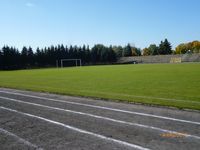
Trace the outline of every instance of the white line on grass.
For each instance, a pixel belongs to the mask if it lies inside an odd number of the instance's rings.
[[[0,91],[1,93],[5,93],[10,94],[23,96],[28,97],[39,99],[50,101],[65,103],[70,104],[76,105],[89,107],[94,108],[102,109],[107,110],[118,112],[131,114],[143,116],[156,118],[168,120],[180,122],[193,124],[198,125],[200,125],[200,122],[190,121],[189,120],[177,119],[175,118],[162,116],[150,114],[137,112],[124,110],[120,109],[111,108],[107,107],[94,105],[86,104],[75,102],[61,100],[49,98],[36,96],[25,94],[13,92],[4,91]]]
[[[5,135],[10,136],[17,140],[18,142],[23,143],[23,144],[28,146],[31,147],[35,148],[37,150],[42,150],[44,149],[40,148],[34,144],[33,144],[26,140],[8,131],[2,128],[0,128],[0,133],[7,134]]]
[[[15,102],[22,103],[30,105],[38,106],[41,107],[55,110],[67,112],[71,113],[76,114],[87,116],[99,119],[101,119],[114,122],[128,125],[140,127],[154,130],[167,133],[171,133],[179,135],[183,135],[185,137],[189,137],[197,139],[200,139],[200,137],[198,136],[188,134],[184,134],[179,132],[174,131],[160,128],[146,125],[136,123],[128,122],[120,120],[118,120],[111,118],[95,115],[87,113],[81,112],[65,109],[54,107],[49,106],[36,103],[27,102],[19,100],[6,97],[4,97],[0,96],[0,99],[2,99]]]
[[[119,93],[104,92],[100,91],[95,91],[81,90],[82,92],[95,93],[110,95],[122,96],[129,97],[137,98],[154,99],[168,101],[173,101],[171,102],[175,101],[178,102],[193,103],[200,104],[200,102],[198,101],[184,100],[180,99],[168,98],[155,97],[151,96],[144,96],[134,95]]]
[[[25,113],[12,109],[0,106],[0,108],[5,110],[13,112],[26,116],[42,120],[46,122],[61,126],[69,129],[80,133],[85,134],[99,138],[107,141],[116,143],[122,145],[134,148],[140,150],[150,150],[150,149],[142,147],[142,146],[137,145],[133,144],[123,141],[118,140],[113,138],[108,137],[98,134],[88,131],[74,127],[60,122],[54,121],[49,119],[34,115],[26,113]]]

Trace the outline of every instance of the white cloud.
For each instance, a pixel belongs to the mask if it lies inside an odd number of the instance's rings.
[[[25,4],[27,7],[34,7],[36,5],[34,3],[28,2]]]

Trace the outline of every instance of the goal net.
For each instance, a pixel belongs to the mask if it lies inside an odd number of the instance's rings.
[[[62,59],[60,60],[61,66],[61,68],[65,67],[74,66],[79,67],[77,66],[82,66],[82,62],[81,59]]]

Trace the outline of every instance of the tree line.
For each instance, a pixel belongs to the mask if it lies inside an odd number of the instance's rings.
[[[192,42],[179,44],[175,49],[176,50],[172,50],[172,47],[170,42],[166,39],[164,41],[160,41],[162,42],[157,46],[156,44],[151,44],[148,48],[144,48],[143,51],[142,50],[144,56],[153,55],[163,55],[178,54],[195,53],[200,53],[200,41],[194,41]]]
[[[138,56],[145,55],[143,56],[152,55],[159,55],[178,54],[182,54],[190,52],[193,53],[200,53],[200,41],[195,41],[178,45],[175,50],[173,50],[170,42],[166,39],[162,42],[157,46],[156,44],[152,44],[147,48],[141,49],[129,44],[123,47],[121,46],[105,46],[101,44],[96,44],[91,48],[85,45],[81,46],[74,46],[70,45],[69,47],[62,44],[60,45],[41,48],[38,47],[35,51],[30,47],[23,47],[20,52],[16,47],[3,46],[0,50],[0,70],[7,70],[20,69],[35,68],[50,67],[54,67],[57,65],[61,65],[55,62],[60,62],[61,59],[81,59],[83,65],[109,64],[111,64],[117,61],[117,59],[121,57]],[[69,62],[64,66],[74,66],[73,62]]]
[[[141,55],[140,50],[131,46],[129,44],[124,47],[118,46],[110,46],[108,47],[101,44],[94,45],[91,49],[89,46],[84,45],[79,47],[75,45],[76,46],[65,46],[62,44],[60,45],[47,47],[43,48],[39,48],[39,47],[35,50],[34,50],[30,47],[23,47],[21,51],[14,47],[5,46],[0,49],[0,69],[3,70],[24,69],[31,68],[54,67],[61,64],[56,64],[59,63],[61,59],[81,59],[83,65],[106,64],[110,64],[116,62],[118,58],[122,56],[124,52],[124,56],[133,55],[131,54],[137,55]],[[68,62],[70,63],[64,65],[70,66],[74,66],[73,62]]]
[[[151,44],[148,48],[144,48],[143,50],[143,54],[144,56],[153,55],[168,55],[173,53],[172,47],[170,42],[166,39],[163,41],[161,41],[161,42],[158,47],[156,44]]]
[[[193,53],[200,53],[200,41],[192,41],[194,42],[184,43],[183,43],[177,46],[175,50],[175,53],[178,54]]]

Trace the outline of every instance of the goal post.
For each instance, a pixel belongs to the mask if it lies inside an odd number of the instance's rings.
[[[82,66],[82,60],[80,59],[62,59],[60,60],[61,64],[61,68],[65,67],[64,66],[63,63],[65,62],[69,62],[70,61],[75,62],[76,67],[81,66]]]

